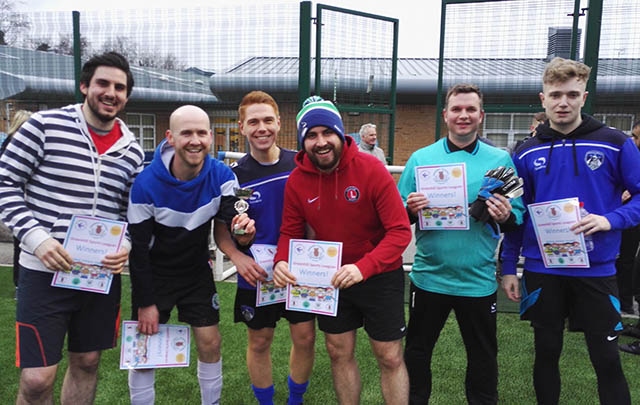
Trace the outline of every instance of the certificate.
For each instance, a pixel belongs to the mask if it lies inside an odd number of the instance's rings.
[[[538,244],[545,267],[550,268],[560,267],[565,268],[586,268],[590,267],[588,254],[586,248],[583,234],[575,234],[569,228],[580,220],[579,207],[579,202],[576,197],[545,202],[530,204],[528,208],[535,232]]]
[[[260,244],[253,244],[250,249],[254,259],[268,274],[268,276],[265,282],[258,280],[256,286],[257,290],[256,299],[256,306],[264,306],[287,301],[286,300],[286,288],[282,287],[283,288],[276,287],[273,278],[273,262],[276,249],[276,245]]]
[[[137,330],[137,321],[123,321],[121,344],[120,369],[140,369],[155,368],[188,367],[190,356],[190,327],[186,325],[178,325],[160,324],[158,333],[151,335],[140,334]]]
[[[420,211],[418,217],[420,230],[469,230],[468,201],[467,194],[466,167],[465,163],[415,167],[416,187],[417,192],[424,194],[429,201],[429,205]]]
[[[67,288],[99,293],[108,294],[112,281],[113,275],[110,270],[103,267],[101,262],[105,255],[118,252],[126,231],[127,223],[113,220],[88,216],[74,215],[71,220],[64,242],[63,246],[69,253],[73,259],[70,272],[60,271],[55,272],[51,285],[57,287]]]
[[[333,276],[341,266],[342,242],[329,242],[325,241],[290,239],[289,269],[297,279],[297,285],[287,285],[286,309],[331,316],[337,316],[339,290],[330,285]]]

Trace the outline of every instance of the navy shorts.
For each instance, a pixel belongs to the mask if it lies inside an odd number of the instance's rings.
[[[369,337],[374,340],[381,341],[392,341],[400,339],[406,335],[405,310],[404,303],[405,271],[401,268],[390,272],[379,274],[349,288],[340,290],[337,317],[318,315],[318,321],[319,329],[325,333],[338,334],[357,329],[363,326]]]
[[[65,335],[68,336],[67,348],[69,352],[80,353],[98,351],[116,347],[120,321],[121,275],[114,275],[109,294],[103,294],[56,287],[51,287],[53,273],[28,270],[20,268],[16,321],[16,366],[22,368],[53,366],[61,361]]]
[[[263,306],[256,306],[256,290],[238,288],[236,293],[234,311],[234,323],[244,322],[250,329],[257,330],[265,328],[275,328],[278,321],[282,318],[287,319],[291,324],[295,324],[314,320],[316,316],[315,314],[298,311],[289,311],[285,309],[285,302]]]
[[[568,326],[569,331],[581,331],[600,334],[611,334],[622,329],[616,277],[574,277],[551,275],[524,270],[522,282],[521,319],[531,321],[532,326],[564,330],[566,317],[569,321]]]
[[[153,284],[156,305],[159,312],[159,323],[166,324],[169,320],[174,307],[178,308],[178,320],[194,327],[201,327],[217,325],[220,319],[219,312],[219,299],[211,271],[207,270],[194,275],[161,278],[154,275]],[[138,306],[133,296],[132,301],[132,320],[138,320]]]

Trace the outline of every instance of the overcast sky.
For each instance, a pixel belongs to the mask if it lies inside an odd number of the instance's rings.
[[[286,21],[277,14],[261,14],[265,5],[286,4],[295,17],[300,0],[214,0],[207,2],[200,0],[110,0],[105,2],[81,0],[15,0],[19,10],[31,12],[60,10],[85,12],[88,19],[93,12],[92,23],[84,30],[94,29],[100,24],[102,40],[108,35],[125,35],[140,41],[141,34],[148,33],[144,40],[146,46],[186,58],[189,64],[200,67],[219,69],[234,65],[249,56],[297,56],[297,42],[291,43],[291,35],[282,33],[281,27],[288,23],[287,32],[298,32],[297,21]],[[549,27],[570,27],[572,23],[573,0],[514,0],[450,5],[447,9],[447,37],[445,57],[482,58],[542,58],[546,56]],[[440,33],[441,0],[327,0],[313,3],[313,17],[318,3],[399,19],[399,57],[438,58]],[[640,58],[640,32],[638,0],[608,0],[603,18],[600,57]],[[384,40],[358,38],[374,44],[356,42],[360,28],[346,27],[349,23],[341,25],[346,30],[337,33],[340,54],[331,56],[363,56],[357,52],[373,55]],[[198,9],[205,14],[204,8],[231,10],[231,14],[192,15],[185,11]],[[173,41],[171,50],[166,46],[176,34],[176,30],[181,30],[180,41]],[[129,25],[115,28],[106,25],[107,20]],[[584,24],[587,19],[580,17],[583,45],[585,37]],[[178,16],[187,16],[188,21],[174,19]],[[588,6],[588,0],[581,0],[583,8]],[[236,41],[228,48],[229,37]],[[52,27],[48,25],[41,29],[50,31]],[[390,36],[383,32],[383,39]],[[131,13],[126,10],[138,10]]]
[[[437,57],[440,20],[440,0],[383,0],[327,0],[319,2],[313,2],[313,13],[315,17],[315,7],[318,3],[338,7],[399,19],[399,36],[400,40],[398,53],[400,57]],[[50,11],[55,10],[80,11],[122,9],[167,9],[197,7],[235,6],[241,4],[262,4],[269,3],[300,4],[300,0],[214,0],[206,3],[199,0],[110,0],[106,2],[81,0],[16,0],[19,10],[28,11]],[[412,40],[412,38],[424,38],[426,34],[435,41]]]

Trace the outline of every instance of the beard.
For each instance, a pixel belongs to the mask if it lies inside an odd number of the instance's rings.
[[[338,147],[333,146],[330,148],[333,153],[333,157],[329,162],[325,159],[321,160],[316,154],[315,150],[310,152],[307,150],[307,154],[310,160],[314,165],[317,168],[322,171],[330,171],[336,167],[340,159],[342,152],[342,147],[341,145]]]
[[[112,113],[108,114],[100,112],[100,108],[93,99],[87,99],[87,104],[93,115],[103,123],[107,123],[115,119],[120,110],[120,108]]]

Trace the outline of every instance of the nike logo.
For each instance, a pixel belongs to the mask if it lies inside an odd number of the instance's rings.
[[[317,200],[318,200],[319,196],[314,197],[316,198],[308,198],[307,201],[310,205],[311,204]]]
[[[607,340],[610,341],[616,340],[615,339],[619,336],[615,335],[613,336],[607,336]]]

